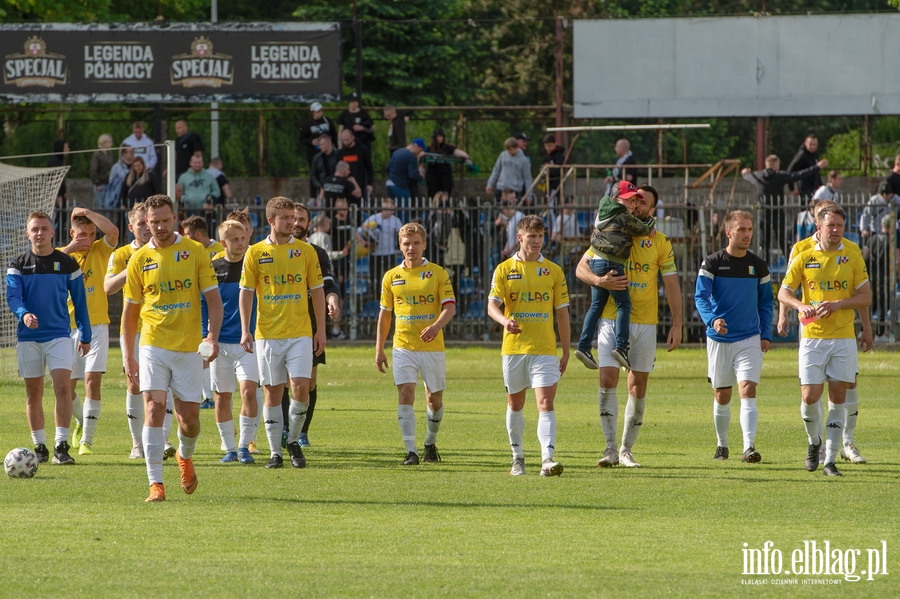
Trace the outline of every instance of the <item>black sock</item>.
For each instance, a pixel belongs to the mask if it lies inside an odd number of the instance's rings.
[[[289,421],[290,399],[290,394],[289,385],[286,385],[284,389],[283,394],[281,405],[283,416],[283,421],[285,426],[289,426]]]
[[[307,412],[306,419],[302,428],[301,432],[305,434],[307,433],[313,416],[316,404],[317,396],[317,388],[309,390],[309,399]]]

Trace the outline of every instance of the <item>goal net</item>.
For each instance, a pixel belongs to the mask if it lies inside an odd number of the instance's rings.
[[[12,258],[25,253],[30,246],[25,234],[25,222],[27,215],[36,209],[52,215],[58,191],[69,167],[26,168],[0,162],[0,258],[3,268],[3,290],[0,308],[0,383],[7,384],[16,380],[18,375],[16,354],[17,320],[10,310],[6,300],[6,269]]]

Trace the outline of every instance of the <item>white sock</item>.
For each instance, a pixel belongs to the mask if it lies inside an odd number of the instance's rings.
[[[162,427],[153,427],[143,426],[142,431],[142,439],[148,478],[150,484],[159,483],[163,483],[162,470],[165,437]]]
[[[825,412],[825,401],[821,399],[816,403],[817,409],[817,421],[820,426],[819,434],[820,432],[820,438],[824,440],[825,434],[824,427],[826,423]]]
[[[55,446],[57,446],[61,443],[67,441],[69,435],[70,427],[56,427],[55,432]]]
[[[182,459],[190,459],[193,455],[195,451],[196,445],[199,435],[194,437],[188,437],[179,430],[177,434],[179,441],[179,445],[178,452]],[[232,435],[233,433],[233,427],[232,429]]]
[[[340,334],[341,330],[341,328],[337,326],[335,326],[332,328],[332,332],[333,336],[337,336]]]
[[[406,451],[417,453],[416,442],[415,413],[413,405],[404,405],[402,404],[398,406],[398,421],[402,437]]]
[[[542,453],[542,460],[552,460],[554,455],[556,436],[556,420],[554,410],[547,412],[539,412],[537,428],[537,435]]]
[[[240,436],[238,444],[238,448],[246,449],[248,447],[251,440],[255,440],[258,426],[258,417],[253,417],[239,416]]]
[[[221,438],[227,452],[232,452],[236,451],[236,446],[234,434],[234,423],[232,419],[223,423],[217,423],[217,427]]]
[[[808,445],[815,445],[821,443],[821,436],[822,426],[819,420],[820,406],[815,404],[810,405],[801,401],[800,410],[800,414],[807,432],[808,440]],[[821,400],[816,404],[822,404]]]
[[[73,407],[73,416],[78,424],[83,424],[83,407],[81,399],[77,392],[74,394]]]
[[[731,413],[730,404],[721,405],[714,400],[714,409],[713,413],[718,447],[728,448],[728,431]]]
[[[144,407],[143,397],[141,393],[135,394],[126,393],[126,414],[129,427],[133,441],[140,443],[142,439],[142,427]]]
[[[616,448],[616,431],[618,412],[617,390],[600,388],[598,398],[598,402],[600,421],[606,443],[607,448]]]
[[[739,417],[743,435],[743,450],[745,451],[749,448],[754,446],[756,431],[757,433],[758,415],[758,411],[755,398],[741,398],[740,402],[740,413]]]
[[[506,422],[511,449],[514,458],[524,458],[523,442],[524,428],[525,424],[524,417],[524,410],[514,411],[507,405]]]
[[[201,376],[202,388],[202,396],[204,401],[212,400],[213,398],[211,387],[211,369],[204,369]]]
[[[164,436],[164,442],[168,442],[170,435],[174,413],[174,398],[171,389],[168,389],[166,397],[166,409],[162,427]]]
[[[854,434],[857,423],[858,413],[858,388],[846,389],[846,396],[844,405],[846,409],[846,419],[843,434],[843,444],[849,444],[854,442]]]
[[[636,398],[629,395],[627,401],[624,417],[622,445],[621,450],[626,451],[631,451],[636,440],[643,420],[646,400],[645,398]]]
[[[443,416],[444,410],[443,404],[437,411],[432,411],[430,407],[426,407],[427,425],[427,431],[425,439],[425,445],[434,445],[438,434]]]
[[[297,441],[300,433],[305,422],[308,410],[309,401],[301,402],[291,397],[290,403],[289,414],[290,424],[287,440],[289,444]]]
[[[35,446],[42,444],[46,444],[46,433],[44,429],[37,430],[31,431],[32,441]]]
[[[264,421],[264,426],[272,457],[277,455],[282,456],[281,443],[281,437],[284,424],[281,405],[273,406],[264,405],[262,410]]]
[[[95,433],[101,409],[101,401],[89,399],[85,399],[83,407],[83,433],[81,441],[88,443],[93,443],[93,437]]]
[[[826,429],[826,442],[825,463],[835,463],[836,456],[840,449],[844,425],[847,413],[846,408],[843,404],[834,404],[829,401],[829,406]]]

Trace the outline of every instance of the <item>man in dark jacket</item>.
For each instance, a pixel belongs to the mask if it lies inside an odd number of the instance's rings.
[[[808,134],[797,153],[788,165],[787,172],[792,173],[808,169],[819,162],[819,157],[817,153],[818,143],[817,137],[813,134]],[[805,199],[810,198],[823,183],[822,179],[818,170],[815,170],[804,178],[799,180],[796,185],[793,183],[789,183],[789,188],[794,196],[798,195]]]
[[[371,156],[368,148],[357,140],[352,130],[346,128],[341,131],[340,136],[342,147],[337,153],[340,159],[348,163],[351,170],[351,174],[363,191],[363,197],[367,198],[373,193],[374,175]]]
[[[546,154],[543,164],[563,165],[565,161],[565,149],[556,144],[556,138],[554,134],[549,134],[544,137],[543,142]],[[550,167],[548,174],[549,182],[547,193],[548,197],[552,199],[559,196],[559,188],[562,172],[562,168],[554,168]]]
[[[334,146],[337,147],[337,136],[336,125],[324,116],[322,103],[315,102],[310,105],[311,117],[302,123],[299,138],[301,146],[305,149],[308,163],[311,167],[313,158],[318,151],[317,146],[319,137],[325,134],[329,135]]]
[[[310,188],[311,198],[315,198],[319,196],[323,185],[327,178],[331,176],[335,173],[336,165],[340,159],[337,152],[334,148],[329,134],[325,133],[319,137],[318,142],[320,150],[313,158],[310,173]]]
[[[762,243],[760,255],[766,262],[770,258],[769,250],[778,246],[786,256],[791,233],[787,227],[784,193],[784,185],[803,179],[827,166],[828,161],[824,159],[805,169],[791,173],[780,170],[780,159],[775,155],[768,155],[765,160],[766,168],[759,171],[752,171],[748,168],[742,169],[742,177],[749,182],[754,184],[761,204],[768,207],[760,212],[759,223]]]
[[[395,106],[391,105],[386,105],[383,110],[384,118],[390,122],[388,133],[388,148],[391,158],[397,150],[406,146],[406,119],[404,115],[399,114]]]

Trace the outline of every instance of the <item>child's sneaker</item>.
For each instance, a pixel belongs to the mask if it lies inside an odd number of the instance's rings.
[[[628,350],[624,348],[615,348],[611,353],[612,357],[623,367],[630,370],[630,363],[628,357]]]
[[[580,361],[589,369],[594,370],[598,370],[599,366],[592,354],[590,350],[583,351],[578,348],[575,353],[576,358]]]

